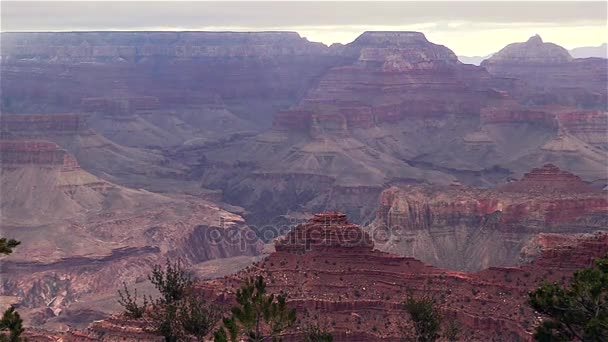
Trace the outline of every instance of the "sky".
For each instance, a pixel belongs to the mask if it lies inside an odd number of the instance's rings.
[[[219,2],[166,0],[162,1],[10,1],[0,1],[1,31],[85,31],[109,30],[250,31],[296,31],[309,40],[327,44],[351,42],[364,31],[387,30],[421,31],[434,43],[445,45],[459,55],[472,56],[483,56],[496,52],[509,43],[524,41],[536,34],[540,34],[544,41],[558,44],[568,49],[583,46],[597,46],[607,41],[607,1],[601,1],[507,1],[393,1],[389,2],[371,1],[299,1],[223,1]]]

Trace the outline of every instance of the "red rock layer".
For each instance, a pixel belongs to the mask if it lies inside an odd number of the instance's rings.
[[[579,233],[590,233],[596,231],[605,231],[608,226],[608,199],[602,191],[595,190],[571,173],[565,172],[552,165],[545,165],[526,174],[522,180],[512,182],[497,189],[478,189],[459,186],[432,186],[398,185],[385,190],[380,196],[380,204],[374,221],[367,229],[374,238],[377,248],[401,255],[410,256],[440,267],[462,270],[477,270],[494,265],[515,265],[525,258],[530,245],[541,233],[559,233],[568,236]]]
[[[479,115],[480,108],[487,102],[502,96],[489,87],[489,76],[481,69],[460,64],[452,51],[445,47],[428,42],[423,34],[418,32],[366,32],[353,42],[345,46],[342,53],[357,58],[349,65],[335,67],[326,72],[316,87],[311,89],[298,105],[288,111],[280,112],[273,123],[276,129],[296,130],[311,130],[311,134],[342,132],[349,129],[368,128],[384,122],[395,122],[414,117],[418,118],[439,117],[447,114],[472,116]]]
[[[356,225],[348,223],[345,214],[334,212],[327,212],[320,214],[316,214],[308,223],[298,226],[283,239],[276,244],[276,250],[302,254],[312,250],[336,249],[345,248],[360,248],[364,250],[370,250],[374,247],[370,236]]]
[[[539,109],[532,109],[515,106],[515,109],[510,106],[503,106],[499,107],[488,107],[481,110],[480,120],[482,124],[493,124],[516,123],[521,123],[542,124],[548,126],[557,128],[557,123],[555,117],[555,115],[547,111]]]
[[[0,164],[4,167],[33,164],[34,165],[62,165],[66,164],[66,151],[60,148],[56,143],[47,141],[16,140],[18,141],[0,141]]]

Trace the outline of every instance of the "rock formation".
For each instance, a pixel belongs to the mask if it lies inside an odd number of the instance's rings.
[[[477,189],[460,186],[441,187],[397,185],[386,190],[382,193],[376,219],[369,227],[369,232],[375,238],[376,247],[397,254],[414,257],[428,263],[445,268],[472,271],[493,266],[513,266],[528,258],[529,245],[543,233],[575,234],[606,230],[608,226],[608,200],[603,192],[594,189],[579,178],[552,165],[548,164],[541,168],[534,169],[521,179],[495,189]]]
[[[234,275],[222,279],[197,283],[197,289],[201,295],[222,305],[233,305],[235,292],[248,277],[264,275],[269,292],[288,294],[287,304],[297,309],[298,323],[282,337],[288,341],[299,341],[307,324],[320,324],[332,332],[335,341],[389,341],[403,336],[403,331],[411,328],[408,316],[401,306],[408,294],[429,294],[435,297],[446,318],[455,321],[460,329],[460,338],[464,340],[490,340],[531,341],[534,328],[539,322],[539,317],[526,305],[526,293],[535,288],[544,280],[567,283],[574,270],[589,266],[594,258],[602,257],[608,250],[608,234],[574,236],[564,239],[550,235],[543,235],[539,246],[542,250],[533,262],[514,267],[494,267],[475,273],[452,272],[426,265],[415,259],[393,255],[373,250],[371,246],[335,244],[331,248],[309,249],[303,253],[299,250],[283,250],[273,253],[262,261]],[[66,341],[112,341],[120,339],[126,341],[153,340],[153,336],[148,335],[141,330],[146,323],[128,320],[118,315],[91,324],[89,328],[60,335]],[[316,217],[298,231],[313,233],[320,230],[341,232],[345,223],[343,217],[331,212]],[[315,223],[322,216],[323,224]],[[286,239],[295,238],[289,234]],[[329,222],[337,222],[335,227]]]
[[[0,200],[0,230],[6,235],[24,242],[15,253],[3,259],[0,269],[1,282],[0,297],[15,296],[28,326],[41,326],[55,322],[86,323],[89,316],[96,317],[115,306],[116,289],[125,281],[132,284],[146,277],[153,264],[163,263],[166,258],[181,258],[186,265],[196,265],[212,259],[259,255],[261,246],[255,234],[246,226],[242,217],[219,208],[217,204],[194,197],[184,195],[158,194],[146,191],[126,188],[95,176],[82,169],[74,157],[55,143],[47,141],[10,140],[0,142],[0,186],[2,193]],[[88,315],[79,316],[78,310],[70,314],[71,307],[78,302],[90,303],[99,300],[107,300],[109,307],[96,308]]]
[[[225,305],[233,305],[235,292],[246,278],[258,275],[265,276],[269,292],[287,294],[289,306],[296,308],[299,319],[296,326],[283,337],[290,341],[300,340],[306,324],[321,324],[331,331],[336,341],[376,341],[393,340],[402,335],[402,329],[411,323],[401,305],[408,293],[434,295],[447,319],[455,321],[461,329],[461,339],[488,340],[498,337],[512,341],[530,341],[532,332],[539,320],[535,313],[525,303],[526,293],[537,286],[542,280],[566,282],[574,270],[588,266],[593,258],[602,257],[608,250],[608,234],[572,236],[566,240],[544,234],[539,245],[542,250],[534,262],[516,267],[493,267],[477,273],[452,272],[426,265],[418,260],[373,250],[373,244],[365,242],[367,235],[358,227],[348,223],[343,214],[331,212],[317,215],[305,224],[297,227],[282,240],[277,242],[277,251],[262,261],[232,276],[196,284],[200,294]],[[85,330],[86,336],[104,341],[136,332],[137,322],[130,322],[116,316],[110,319],[96,323]],[[302,248],[302,241],[311,248]],[[360,236],[354,244],[353,236]]]
[[[528,87],[518,87],[509,89],[513,94],[525,102],[542,105],[549,104],[573,105],[579,107],[605,109],[608,97],[608,92],[605,86],[607,79],[605,59],[597,58],[573,59],[567,50],[555,44],[543,42],[539,35],[530,38],[527,42],[510,44],[489,58],[483,61],[480,65],[494,75],[507,78],[514,78],[524,81]]]
[[[373,216],[369,208],[380,191],[393,182],[427,182],[446,185],[456,181],[475,186],[493,186],[511,177],[518,177],[531,168],[549,162],[591,181],[604,178],[607,157],[599,125],[607,114],[585,111],[590,124],[573,124],[566,113],[579,111],[570,107],[530,106],[511,94],[512,89],[530,89],[518,79],[492,76],[482,68],[462,64],[448,48],[429,42],[423,34],[415,32],[366,32],[350,44],[331,48],[350,59],[349,63],[330,68],[297,104],[276,114],[272,129],[256,136],[190,151],[189,164],[204,153],[207,164],[195,168],[194,174],[200,175],[206,187],[221,189],[229,199],[255,213],[258,218],[273,218],[291,211],[313,211],[342,208],[355,222],[364,222]],[[370,189],[369,195],[341,206],[333,196],[349,193],[352,189]],[[530,44],[541,45],[540,52],[532,55],[534,63],[549,63],[550,58],[540,58],[548,54],[553,55],[556,47],[543,45],[533,40]],[[223,171],[227,159],[240,161]]]

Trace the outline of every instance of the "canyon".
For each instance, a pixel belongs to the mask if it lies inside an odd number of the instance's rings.
[[[78,310],[70,312],[70,307],[79,302],[92,302],[105,296],[113,303],[117,288],[124,282],[143,282],[154,264],[163,263],[166,258],[177,259],[192,267],[213,259],[224,258],[245,257],[253,258],[261,253],[262,245],[241,216],[220,208],[217,204],[198,197],[186,195],[152,193],[146,190],[126,188],[93,175],[81,168],[75,157],[54,142],[38,140],[0,140],[1,181],[2,195],[0,202],[0,228],[3,234],[24,242],[16,254],[3,258],[0,268],[2,279],[2,298],[17,301],[28,326],[54,327],[58,320],[74,324],[88,323],[86,316],[83,322]],[[92,317],[103,317],[104,309],[88,309]]]
[[[448,47],[430,42],[422,32],[365,32],[349,44],[325,45],[309,41],[294,32],[105,32],[1,33],[0,179],[2,188],[0,231],[23,242],[12,255],[2,259],[2,301],[17,304],[28,325],[63,332],[62,339],[80,341],[119,338],[151,340],[136,324],[116,315],[116,289],[126,282],[149,294],[152,288],[146,278],[152,265],[178,258],[201,279],[219,276],[216,280],[196,282],[201,295],[227,305],[233,300],[234,290],[246,276],[264,274],[272,291],[287,291],[292,305],[305,314],[307,323],[326,316],[336,340],[390,340],[396,337],[407,286],[420,293],[428,287],[440,296],[447,315],[456,319],[471,339],[486,339],[503,330],[511,339],[527,341],[538,319],[522,299],[542,278],[565,282],[571,273],[607,251],[608,205],[607,66],[605,58],[573,58],[565,49],[535,36],[524,42],[509,45],[477,66],[461,63]],[[301,336],[296,328],[290,338]]]
[[[608,233],[574,235],[563,239],[561,235],[545,234],[539,240],[540,254],[535,261],[516,267],[493,267],[474,273],[455,272],[427,265],[413,258],[399,256],[375,250],[371,236],[357,226],[348,222],[345,214],[334,212],[316,214],[307,222],[298,226],[283,239],[276,242],[276,251],[263,260],[235,274],[219,279],[196,283],[196,288],[200,295],[222,305],[232,305],[235,301],[235,292],[246,279],[259,275],[266,279],[268,292],[287,294],[287,305],[296,309],[299,318],[295,326],[282,336],[286,341],[297,341],[303,338],[307,324],[319,324],[331,331],[335,341],[375,341],[398,340],[409,325],[402,303],[408,294],[434,296],[444,315],[459,326],[461,339],[472,340],[531,341],[533,329],[540,319],[525,303],[526,293],[537,286],[543,280],[567,283],[572,271],[588,265],[594,258],[603,256],[608,250]],[[69,333],[64,338],[68,341],[85,337],[91,341],[109,341],[118,339],[128,341],[155,338],[141,331],[146,323],[126,319],[118,315],[107,320],[96,322],[86,329]]]

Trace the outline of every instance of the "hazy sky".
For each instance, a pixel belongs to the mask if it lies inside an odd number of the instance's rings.
[[[219,2],[183,1],[10,1],[2,0],[1,4],[1,31],[140,30],[221,30],[244,31],[285,30],[296,31],[310,40],[330,44],[335,42],[348,43],[365,30],[412,30],[424,32],[430,41],[448,46],[459,55],[486,55],[500,49],[510,42],[524,41],[531,36],[538,33],[547,41],[556,43],[569,49],[581,46],[596,46],[606,42],[607,24],[607,3],[586,1],[571,2],[559,1],[543,1],[537,2],[511,1],[507,2],[491,1],[466,2],[462,1],[390,2],[369,1],[359,2],[295,2],[225,1]]]

